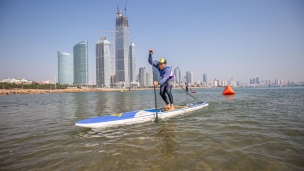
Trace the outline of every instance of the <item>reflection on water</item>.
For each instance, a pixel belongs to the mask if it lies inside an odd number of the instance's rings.
[[[235,96],[236,95],[222,95],[224,96],[226,100],[233,100]]]
[[[156,137],[159,137],[161,140],[157,147],[165,156],[170,157],[172,153],[176,152],[178,149],[179,145],[174,141],[175,135],[174,123],[161,123],[159,127],[159,131],[157,132]]]
[[[0,170],[247,170],[304,170],[304,144],[304,128],[303,124],[304,118],[303,108],[304,100],[304,88],[236,89],[236,94],[231,98],[222,97],[222,89],[197,89],[194,97],[210,102],[207,108],[178,117],[155,123],[154,122],[136,125],[118,127],[100,131],[75,127],[75,122],[81,119],[139,109],[154,108],[154,91],[97,92],[38,95],[0,96]],[[180,90],[173,90],[174,100],[178,105],[196,102]],[[162,99],[158,96],[158,106],[164,106]]]

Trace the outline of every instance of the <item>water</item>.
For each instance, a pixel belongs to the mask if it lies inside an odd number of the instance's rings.
[[[153,108],[154,104],[153,91],[97,92],[81,93],[0,96],[0,170],[167,170],[248,170],[304,170],[304,87],[297,88],[236,88],[237,95],[227,97],[221,96],[222,88],[196,90],[194,96],[205,101],[209,101],[209,107],[179,117],[155,123],[119,127],[101,131],[82,128],[74,126],[76,121],[86,118],[116,113],[138,109]],[[176,104],[182,104],[195,101],[180,90],[174,90],[174,96]],[[158,95],[158,106],[165,106]]]

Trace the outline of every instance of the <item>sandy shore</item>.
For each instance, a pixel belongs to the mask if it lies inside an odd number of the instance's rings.
[[[90,88],[85,89],[73,88],[69,88],[67,89],[54,89],[50,90],[44,89],[9,89],[11,90],[1,89],[0,91],[0,95],[10,95],[27,94],[43,94],[60,93],[66,93],[83,92],[98,92],[115,91],[129,91],[126,89],[108,89],[100,88],[88,89]]]
[[[85,89],[73,88],[69,88],[67,89],[54,89],[50,90],[44,89],[8,89],[10,90],[4,89],[0,89],[0,95],[11,95],[30,94],[42,94],[61,93],[66,93],[83,92],[106,92],[121,91],[119,92],[130,91],[127,89],[121,89],[103,88],[95,88],[91,89],[89,88]],[[131,89],[131,91],[150,90],[153,90],[153,88],[134,88],[136,89]],[[172,89],[182,89],[179,87],[175,87]],[[201,88],[203,87],[197,87],[193,88],[191,87],[192,89]],[[157,90],[159,89],[158,87]]]

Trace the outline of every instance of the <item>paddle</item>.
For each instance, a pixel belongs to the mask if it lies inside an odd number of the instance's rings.
[[[154,89],[155,102],[156,116],[155,121],[157,124],[158,120],[158,112],[157,103],[156,92],[156,88],[154,84],[153,82]],[[153,55],[153,51],[151,48],[149,51],[149,56],[151,53],[151,58],[152,64],[151,62],[153,77],[153,81],[154,83],[155,78],[154,71],[153,73],[154,69],[153,62],[153,58],[152,53]]]

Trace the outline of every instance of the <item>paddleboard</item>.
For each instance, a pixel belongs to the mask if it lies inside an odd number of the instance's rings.
[[[75,123],[76,126],[88,128],[97,128],[102,129],[104,128],[115,127],[123,125],[129,125],[138,123],[142,123],[152,121],[154,122],[156,115],[156,109],[147,109],[145,110],[137,110],[118,114],[108,115],[92,118],[81,120]],[[198,102],[196,103],[183,106],[175,106],[175,110],[168,110],[158,109],[158,118],[160,119],[164,119],[174,117],[182,114],[200,109],[205,107],[208,106],[208,102]]]

